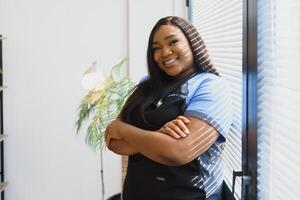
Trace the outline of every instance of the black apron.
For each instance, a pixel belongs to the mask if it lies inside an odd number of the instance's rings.
[[[137,154],[130,156],[129,155],[127,172],[123,187],[123,192],[122,194],[123,200],[205,200],[205,193],[203,190],[193,186],[192,179],[200,174],[201,174],[201,169],[197,160],[196,159],[187,164],[179,166],[169,166],[163,165],[149,159],[141,154]],[[133,112],[131,118],[131,124],[147,130],[158,130],[166,123],[176,118],[180,115],[183,115],[186,108],[185,98],[187,94],[187,85],[183,83],[187,81],[186,78],[176,87],[162,95],[160,98],[146,108],[145,113],[145,117],[152,126],[150,126],[142,122],[141,117],[136,114],[138,112]]]

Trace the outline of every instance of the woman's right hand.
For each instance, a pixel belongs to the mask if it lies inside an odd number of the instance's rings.
[[[185,137],[190,133],[186,125],[187,124],[190,122],[189,119],[183,116],[178,116],[177,118],[169,122],[168,122],[162,127],[158,130],[160,132],[168,135],[177,139],[184,137]]]

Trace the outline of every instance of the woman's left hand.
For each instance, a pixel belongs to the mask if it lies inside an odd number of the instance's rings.
[[[177,118],[169,122],[168,122],[162,127],[158,131],[162,133],[166,134],[177,139],[184,137],[185,137],[190,133],[186,125],[187,124],[190,122],[188,118],[184,116],[178,116]]]
[[[109,146],[110,140],[113,139],[122,139],[120,132],[121,126],[125,123],[123,122],[118,118],[116,119],[111,123],[107,126],[105,133],[105,141],[107,146]]]

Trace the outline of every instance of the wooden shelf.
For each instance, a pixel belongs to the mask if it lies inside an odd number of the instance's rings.
[[[7,183],[5,182],[0,182],[0,192],[2,192],[5,188],[7,185]]]
[[[8,135],[0,134],[0,142],[2,142],[7,136]]]

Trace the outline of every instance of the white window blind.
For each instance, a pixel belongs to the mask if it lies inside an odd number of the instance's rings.
[[[237,171],[241,171],[242,146],[242,65],[242,43],[243,37],[242,33],[243,13],[243,0],[191,0],[191,18],[192,22],[196,27],[205,42],[212,60],[212,61],[221,75],[227,79],[232,89],[234,108],[234,123],[231,129],[231,132],[227,139],[223,155],[224,165],[224,178],[228,186],[232,187],[232,176],[233,170]],[[236,179],[235,194],[236,199],[240,199],[241,195],[241,182],[239,178]]]
[[[257,180],[258,200],[298,200],[300,197],[300,159],[299,155],[300,147],[300,75],[300,0],[269,0],[271,1],[258,0],[258,77],[257,79],[258,93],[258,175]]]

